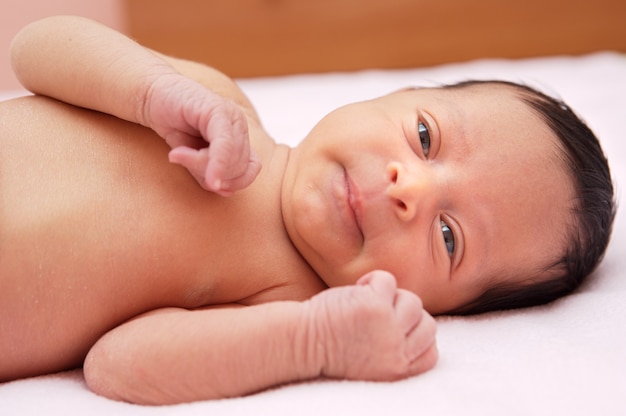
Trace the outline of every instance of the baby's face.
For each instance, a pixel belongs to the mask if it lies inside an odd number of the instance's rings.
[[[290,237],[303,256],[329,286],[352,284],[363,274],[376,268],[394,272],[400,286],[413,291],[421,297],[427,310],[434,314],[450,311],[474,299],[496,281],[537,277],[543,267],[557,260],[565,246],[565,232],[571,220],[569,212],[574,195],[572,184],[560,159],[557,139],[545,124],[509,87],[485,85],[452,90],[430,89],[401,91],[373,100],[343,107],[326,116],[293,152],[286,173],[282,197],[284,220]]]

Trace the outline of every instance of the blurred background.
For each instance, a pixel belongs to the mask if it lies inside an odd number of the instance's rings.
[[[62,14],[70,14],[86,16],[100,21],[119,30],[126,31],[125,9],[124,0],[99,0],[95,1],[75,0],[0,0],[0,49],[1,53],[0,66],[0,90],[12,90],[21,88],[13,75],[9,64],[8,51],[10,41],[20,28],[32,21],[48,16]]]
[[[59,14],[73,14],[92,18],[130,35],[143,44],[168,54],[208,63],[234,77],[246,77],[308,72],[345,71],[367,68],[400,68],[425,66],[483,58],[520,58],[551,55],[576,55],[601,50],[626,51],[626,0],[285,0],[0,0],[0,90],[20,89],[10,69],[8,55],[10,40],[21,27],[42,17]]]

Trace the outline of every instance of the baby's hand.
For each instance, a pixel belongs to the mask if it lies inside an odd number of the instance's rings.
[[[333,288],[325,291],[311,299],[312,351],[316,356],[317,364],[321,363],[322,374],[329,377],[365,380],[390,381],[417,374],[428,370],[434,366],[438,357],[435,341],[436,326],[435,321],[423,308],[421,301],[416,295],[409,291],[397,288],[395,278],[387,272],[376,271],[363,276],[356,285]]]
[[[162,76],[154,81],[146,96],[140,120],[164,138],[171,148],[169,160],[186,168],[203,188],[227,196],[250,185],[260,171],[261,164],[250,145],[246,115],[237,104],[211,91],[199,83],[183,76],[171,74]]]

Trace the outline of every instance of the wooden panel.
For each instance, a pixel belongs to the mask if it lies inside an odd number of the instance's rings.
[[[232,76],[239,77],[368,68],[395,68],[423,66],[486,57],[504,57],[513,58],[561,54],[580,54],[603,49],[626,51],[626,1],[622,0],[380,0],[126,0],[130,35],[142,43],[165,53],[211,64]]]

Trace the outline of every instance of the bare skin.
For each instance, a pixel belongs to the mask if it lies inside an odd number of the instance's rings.
[[[27,372],[22,368],[16,375],[35,374],[79,366],[93,343],[106,331],[143,312],[166,306],[177,306],[192,309],[207,305],[234,303],[251,304],[282,299],[304,300],[326,287],[299,257],[281,226],[279,199],[264,196],[279,193],[271,188],[279,185],[272,169],[265,169],[252,186],[230,198],[223,198],[200,188],[184,169],[167,163],[167,146],[149,130],[108,116],[72,107],[41,97],[31,97],[0,105],[4,120],[25,120],[21,123],[3,123],[3,144],[11,151],[2,152],[3,222],[2,269],[2,312],[14,342],[27,346],[14,352],[24,358],[7,361],[17,364],[27,361],[33,370]],[[285,149],[278,148],[270,157],[286,159]],[[239,233],[232,225],[234,215],[243,227]],[[272,249],[260,252],[254,248],[265,245]],[[258,233],[240,234],[253,227]],[[28,309],[23,307],[24,298],[30,300]],[[37,124],[29,119],[36,112]]]
[[[389,381],[425,371],[437,362],[434,320],[422,307],[418,296],[397,287],[393,276],[382,272],[365,275],[356,285],[331,291],[307,300],[328,288],[294,247],[283,226],[280,203],[280,189],[289,151],[268,138],[246,98],[228,78],[210,68],[155,55],[124,38],[142,56],[162,66],[165,58],[179,71],[230,98],[226,100],[205,90],[209,109],[227,109],[246,120],[244,137],[254,153],[242,160],[243,169],[214,169],[213,177],[204,169],[208,156],[181,146],[190,140],[166,126],[146,128],[139,112],[106,86],[91,86],[98,103],[76,103],[71,88],[83,88],[75,76],[54,75],[52,67],[43,80],[30,72],[36,65],[28,54],[28,45],[58,23],[54,19],[32,27],[15,40],[14,64],[25,85],[34,91],[117,115],[119,119],[37,95],[0,104],[0,125],[4,151],[0,153],[2,200],[0,267],[0,356],[0,380],[8,380],[84,366],[86,381],[95,392],[116,399],[142,403],[170,403],[242,395],[277,384],[322,376]],[[83,36],[113,32],[80,19],[60,18]],[[121,77],[115,83],[131,97],[143,83]],[[374,364],[368,359],[373,353],[382,357]],[[148,116],[159,117],[157,108]],[[215,141],[210,150],[221,148]]]
[[[243,395],[282,383],[322,376],[371,380],[394,380],[432,369],[437,359],[433,313],[444,313],[477,297],[491,282],[484,276],[537,276],[540,269],[560,254],[563,238],[572,192],[549,129],[508,89],[404,91],[340,109],[326,117],[295,150],[276,144],[263,129],[253,106],[229,78],[209,67],[158,55],[109,29],[83,19],[62,17],[36,22],[17,35],[12,47],[12,64],[22,83],[37,95],[0,104],[0,181],[2,214],[0,220],[0,381],[83,366],[87,383],[95,392],[116,399],[142,403],[168,403]]]
[[[2,152],[4,201],[1,286],[2,340],[2,376],[4,380],[52,372],[80,366],[96,343],[85,371],[94,390],[114,398],[146,403],[165,403],[244,394],[285,381],[321,376],[322,366],[317,357],[288,359],[299,336],[286,336],[282,350],[275,345],[278,334],[312,330],[306,302],[268,302],[283,300],[302,301],[327,288],[295,251],[282,226],[278,198],[266,198],[280,182],[272,178],[273,168],[264,169],[251,186],[227,199],[201,189],[184,169],[166,162],[168,148],[149,130],[120,120],[39,97],[31,97],[1,105],[3,117],[25,123],[5,123],[2,135],[10,152]],[[210,336],[192,337],[181,348],[214,342],[188,363],[207,362],[217,386],[206,386],[204,370],[193,388],[180,392],[165,382],[186,367],[175,361],[169,370],[161,354],[146,359],[153,345],[171,346],[173,341],[184,337],[178,320],[197,323]],[[124,357],[139,368],[118,361],[124,383],[103,387],[101,378],[113,382],[113,375],[100,376],[100,367],[112,368],[99,360],[123,349]],[[435,364],[434,325],[424,318],[428,352],[413,371],[423,371]],[[135,392],[138,376],[144,386],[152,379],[139,373],[147,368],[159,368],[154,384],[162,386],[159,392]],[[242,374],[234,377],[226,370],[244,357],[241,373],[262,375],[242,382]],[[233,320],[248,330],[243,340],[227,334]],[[422,310],[410,307],[409,324],[403,324],[403,332],[413,329],[416,317],[421,320]],[[280,173],[278,158],[287,156],[279,146],[271,156]],[[204,305],[232,305],[225,310],[197,310]],[[234,306],[262,304],[270,306],[257,311]],[[391,282],[393,289],[387,305],[392,308],[398,293]],[[120,327],[121,323],[146,312],[152,313]],[[192,367],[180,381],[194,380]],[[121,336],[137,348],[118,345]],[[254,370],[254,363],[262,364],[273,371]],[[33,124],[27,116],[36,113],[38,120]],[[338,314],[338,303],[327,313]],[[307,350],[304,340],[297,355]],[[234,360],[223,360],[229,350]],[[162,328],[161,332],[152,331],[152,324]],[[173,358],[190,352],[171,353]],[[235,229],[233,221],[245,226]],[[24,171],[24,164],[36,167]],[[165,331],[169,321],[174,328]],[[248,351],[233,355],[240,348]],[[107,338],[102,336],[117,327]],[[272,249],[259,251],[260,246]]]

